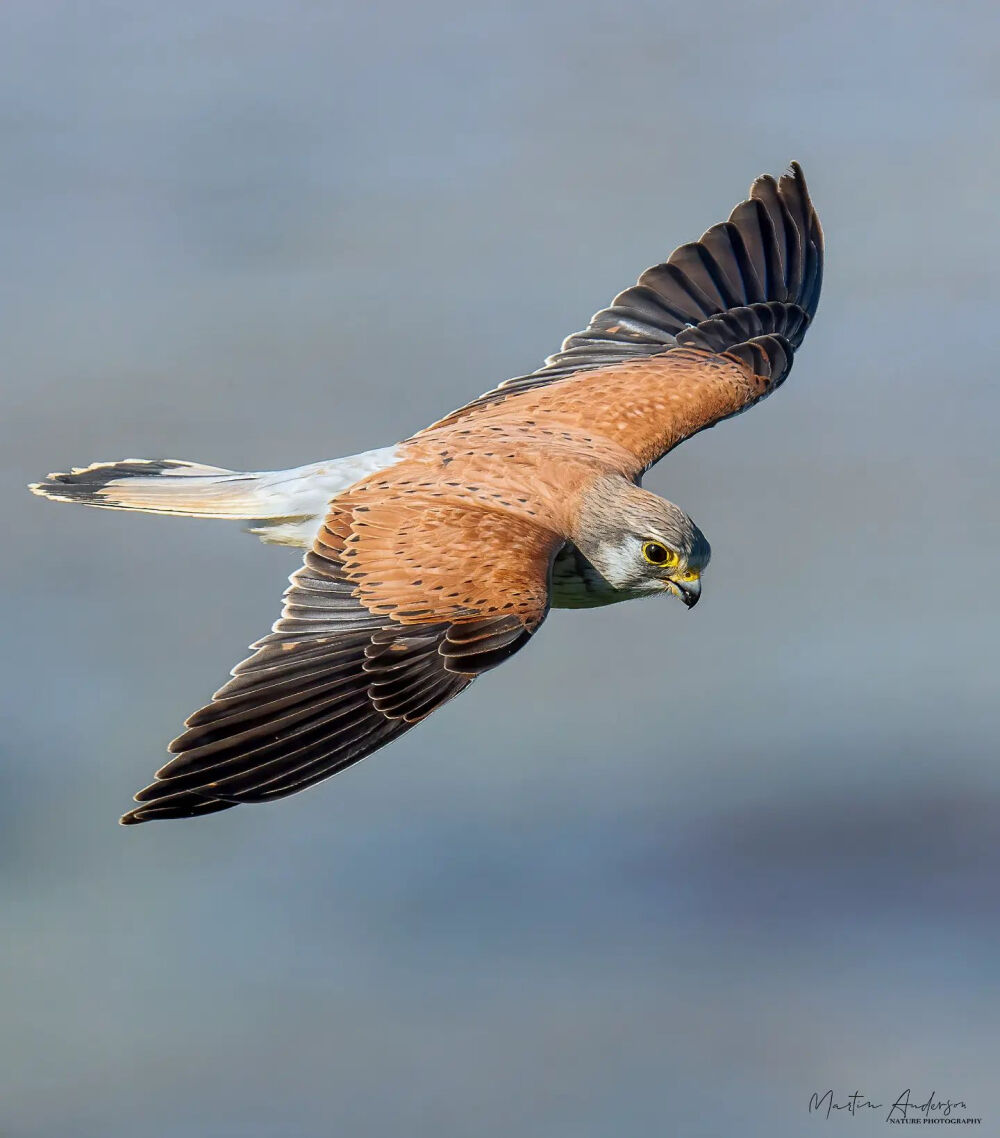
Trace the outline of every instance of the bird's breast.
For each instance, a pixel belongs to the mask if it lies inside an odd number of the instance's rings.
[[[605,579],[572,543],[567,542],[556,556],[551,573],[550,602],[552,608],[576,609],[605,606],[629,599],[635,595],[631,591],[618,589]]]

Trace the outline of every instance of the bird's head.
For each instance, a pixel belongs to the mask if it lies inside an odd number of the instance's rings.
[[[701,575],[711,556],[710,544],[692,519],[676,505],[640,488],[625,478],[615,477],[599,481],[585,496],[572,540],[579,550],[614,589],[631,596],[668,592],[678,597],[690,608],[696,604],[701,594]]]

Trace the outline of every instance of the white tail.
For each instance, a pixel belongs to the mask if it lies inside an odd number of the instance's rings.
[[[148,513],[257,522],[250,530],[269,543],[309,546],[326,511],[331,498],[365,476],[391,465],[395,458],[395,448],[383,449],[282,471],[240,472],[178,460],[125,460],[73,469],[70,473],[55,473],[29,487],[34,493],[58,501],[73,502],[101,508],[139,511]]]

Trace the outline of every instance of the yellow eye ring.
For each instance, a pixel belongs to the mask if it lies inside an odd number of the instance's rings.
[[[642,554],[646,562],[659,568],[673,568],[679,563],[679,555],[662,544],[654,541],[647,541],[642,544]]]

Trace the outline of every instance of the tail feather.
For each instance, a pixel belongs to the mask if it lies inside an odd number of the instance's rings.
[[[260,493],[261,476],[178,460],[146,460],[129,459],[116,462],[101,462],[66,473],[55,473],[29,487],[35,494],[55,500],[106,508],[132,510],[152,513],[237,520],[270,516]]]
[[[396,448],[389,447],[285,470],[257,472],[241,472],[173,459],[149,460],[134,459],[96,463],[64,473],[54,473],[29,487],[35,494],[54,500],[104,508],[168,515],[253,521],[250,531],[267,543],[309,547],[333,497],[359,480],[394,463]]]

